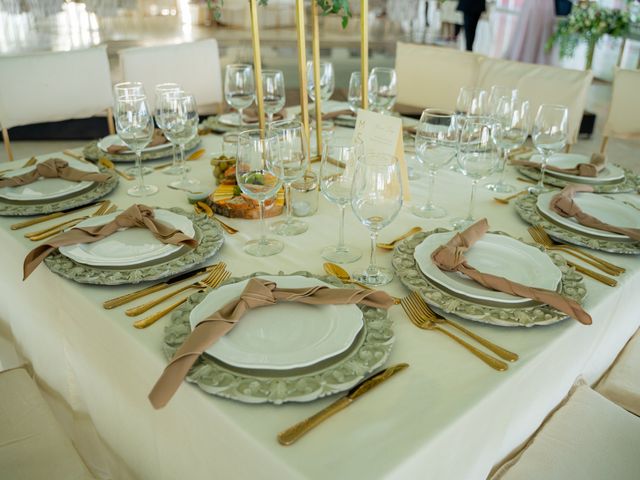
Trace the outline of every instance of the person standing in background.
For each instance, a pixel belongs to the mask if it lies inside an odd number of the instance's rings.
[[[530,63],[545,64],[551,64],[551,55],[546,50],[547,41],[553,33],[556,19],[556,6],[554,0],[525,0],[506,54],[505,59]]]
[[[464,33],[465,31],[466,47],[466,51],[472,51],[478,23],[482,14],[486,8],[486,4],[485,0],[460,0],[457,9],[463,13]]]

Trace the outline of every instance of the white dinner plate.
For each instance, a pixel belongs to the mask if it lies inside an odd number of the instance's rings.
[[[114,145],[123,146],[127,145],[122,141],[118,135],[114,134],[115,135],[110,135],[99,140],[97,143],[98,148],[103,152],[108,153],[108,148]],[[172,145],[169,141],[158,145],[147,147],[142,150],[143,153],[148,152],[156,151],[166,149],[171,147]],[[119,152],[119,154],[126,154],[128,153],[132,154],[135,152],[128,150]]]
[[[352,345],[363,326],[362,311],[355,305],[309,305],[293,302],[283,302],[269,306],[248,311],[233,329],[206,350],[208,354],[232,366],[255,369],[286,370],[308,366],[337,355],[345,351]],[[198,305],[191,311],[190,320],[192,330],[200,322],[230,301],[240,296],[249,280],[223,286],[213,291]],[[275,281],[278,286],[285,288],[301,288],[327,284],[317,279],[300,276],[262,276],[258,278]]]
[[[582,211],[606,223],[620,227],[640,228],[640,212],[632,206],[594,193],[582,192],[575,195],[574,200]],[[572,230],[592,236],[615,240],[623,240],[630,238],[626,236],[581,225],[576,219],[564,217],[550,209],[550,201],[557,192],[549,192],[539,195],[536,205],[539,213],[552,222]]]
[[[468,264],[481,272],[500,276],[527,286],[552,290],[556,290],[563,274],[545,253],[534,247],[507,236],[487,233],[468,250],[465,255]],[[418,267],[427,278],[451,292],[467,298],[512,305],[532,302],[531,300],[488,289],[459,273],[442,271],[432,262],[431,255],[435,249],[449,241],[457,232],[446,232],[430,235],[415,249],[414,256]]]
[[[168,256],[178,251],[182,246],[161,243],[147,228],[132,228],[121,230],[103,239],[93,243],[71,245],[60,247],[60,253],[73,260],[84,264],[96,266],[131,266],[145,263]],[[186,217],[166,210],[155,209],[155,218],[181,231],[192,238],[196,234],[191,220]],[[88,219],[78,224],[77,227],[99,226],[112,221],[120,212],[116,212],[108,215]]]
[[[625,179],[625,172],[618,166],[609,163],[598,173],[597,177],[587,177],[549,170],[546,171],[547,174],[563,179],[577,183],[592,184],[601,184],[616,183]],[[559,153],[551,156],[549,160],[548,165],[561,168],[572,168],[581,163],[590,163],[590,158],[582,154],[564,153]],[[541,163],[541,155],[532,155],[531,161]]]
[[[57,178],[41,178],[36,181],[22,186],[0,188],[0,197],[11,200],[20,201],[35,201],[50,200],[76,193],[85,190],[95,183],[91,181],[84,181],[78,182]],[[72,159],[67,160],[70,167],[87,172],[99,172],[98,166]],[[7,178],[17,176],[35,170],[35,166],[25,167],[3,174]],[[40,160],[40,163],[46,160]]]

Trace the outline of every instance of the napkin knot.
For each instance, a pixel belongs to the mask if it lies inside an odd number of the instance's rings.
[[[35,169],[39,176],[46,178],[58,178],[63,177],[66,172],[68,168],[68,162],[62,159],[54,158],[37,164]]]
[[[465,246],[454,246],[445,244],[438,247],[432,254],[432,260],[441,270],[450,271],[455,271],[466,262],[464,255],[469,248]]]

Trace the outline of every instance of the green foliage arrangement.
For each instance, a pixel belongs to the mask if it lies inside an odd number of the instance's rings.
[[[603,8],[595,2],[582,2],[574,6],[570,14],[559,22],[555,31],[548,41],[546,47],[548,51],[557,43],[559,47],[560,58],[572,56],[579,42],[586,41],[587,45],[587,69],[591,68],[594,53],[597,42],[605,35],[616,36],[623,36],[629,31],[630,19],[628,11],[624,10]]]

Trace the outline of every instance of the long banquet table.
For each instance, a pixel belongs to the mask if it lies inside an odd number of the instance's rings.
[[[249,405],[209,395],[185,382],[165,409],[153,410],[146,397],[167,362],[160,348],[168,316],[145,330],[134,329],[122,309],[103,310],[102,301],[132,291],[140,286],[103,287],[77,284],[61,278],[42,266],[25,282],[21,280],[22,260],[33,244],[23,237],[24,230],[10,231],[14,218],[0,218],[1,250],[1,321],[12,333],[20,350],[27,357],[41,383],[69,404],[78,418],[90,416],[100,437],[115,456],[127,464],[134,477],[159,479],[250,478],[423,478],[478,479],[486,477],[492,466],[524,441],[559,402],[579,375],[593,383],[608,367],[640,323],[636,296],[640,288],[640,258],[601,254],[608,260],[628,268],[615,289],[586,278],[588,293],[585,304],[594,321],[589,327],[569,319],[555,325],[529,328],[504,328],[463,321],[466,327],[519,354],[520,360],[501,373],[493,370],[438,332],[419,330],[410,323],[399,306],[390,310],[396,340],[388,364],[407,361],[411,367],[287,448],[277,444],[276,433],[331,403],[336,398],[326,398],[309,403]],[[223,260],[237,277],[257,271],[290,273],[301,270],[322,274],[321,248],[337,240],[338,208],[321,198],[319,213],[307,219],[310,229],[303,235],[285,238],[285,251],[271,258],[254,258],[242,253],[243,243],[259,234],[256,221],[227,220],[241,232],[227,238],[215,260]],[[511,207],[493,203],[491,192],[479,188],[476,215],[489,217],[490,227],[529,240],[525,224]],[[447,170],[438,174],[436,198],[453,215],[466,214],[470,183],[462,176]],[[448,220],[426,221],[414,216],[407,204],[394,222],[382,232],[381,240],[390,239],[418,224],[426,230],[447,226]],[[157,172],[146,178],[161,187],[160,193],[144,201],[149,205],[189,207],[184,194],[164,187],[174,178]],[[346,225],[347,240],[363,249],[363,258],[347,267],[351,272],[367,265],[369,239],[366,231],[349,212]],[[213,179],[207,159],[190,162],[193,176],[213,187]],[[126,195],[127,182],[123,180],[111,198],[122,209],[135,201]],[[221,150],[221,136],[209,135],[202,138],[208,154]],[[413,202],[423,201],[424,176],[411,182]],[[400,297],[408,293],[397,279],[384,290]],[[391,253],[377,252],[380,263],[390,266]],[[342,128],[338,135],[350,135],[350,131]],[[515,173],[507,174],[515,184]]]

